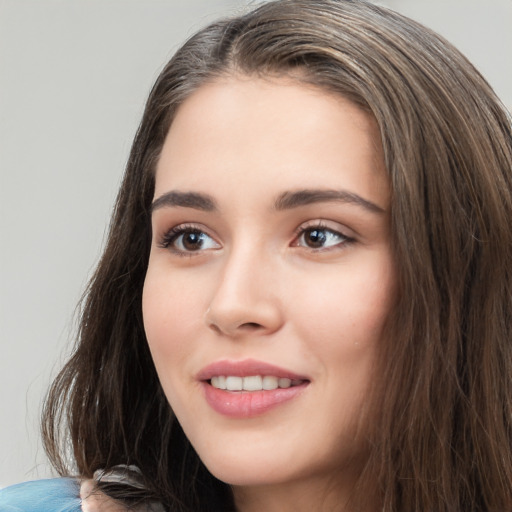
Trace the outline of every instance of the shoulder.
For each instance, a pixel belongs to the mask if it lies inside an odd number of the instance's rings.
[[[77,480],[70,478],[56,478],[32,481],[18,484],[0,490],[0,510],[4,512],[81,512],[80,488],[80,484]]]
[[[82,511],[85,512],[166,512],[161,504],[155,501],[147,502],[138,505],[126,506],[119,502],[107,496],[96,489],[96,481],[90,479],[81,481],[80,495],[82,499]]]

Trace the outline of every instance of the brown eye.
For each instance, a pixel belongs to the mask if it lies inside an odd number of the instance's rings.
[[[305,228],[298,237],[297,245],[315,249],[329,248],[345,244],[350,240],[347,237],[340,233],[330,229],[319,226]]]
[[[205,234],[198,231],[190,231],[183,234],[176,238],[181,238],[181,244],[184,250],[193,251],[200,250],[204,244],[205,240]]]
[[[309,247],[318,248],[323,247],[327,240],[327,236],[324,229],[322,230],[315,228],[311,229],[305,230],[304,237],[304,241]]]
[[[175,253],[180,254],[195,253],[207,250],[220,248],[220,246],[213,238],[203,231],[197,228],[182,226],[178,226],[174,228],[164,236],[160,244],[162,248],[168,249]]]

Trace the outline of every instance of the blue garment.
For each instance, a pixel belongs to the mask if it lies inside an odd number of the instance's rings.
[[[77,480],[70,478],[55,478],[21,483],[0,490],[0,512],[81,512],[80,485]]]

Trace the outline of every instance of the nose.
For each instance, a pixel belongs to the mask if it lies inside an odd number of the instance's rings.
[[[218,334],[234,338],[239,338],[251,335],[267,335],[277,331],[283,324],[283,315],[276,276],[272,268],[271,257],[256,253],[247,248],[234,252],[226,258],[218,283],[205,316],[207,326]]]

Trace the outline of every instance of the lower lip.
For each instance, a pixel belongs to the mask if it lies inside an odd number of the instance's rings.
[[[236,418],[248,418],[261,415],[291,400],[301,394],[307,386],[308,383],[298,385],[287,388],[278,388],[274,390],[250,391],[229,391],[216,388],[207,382],[203,382],[203,387],[207,403],[217,412],[225,416]]]

